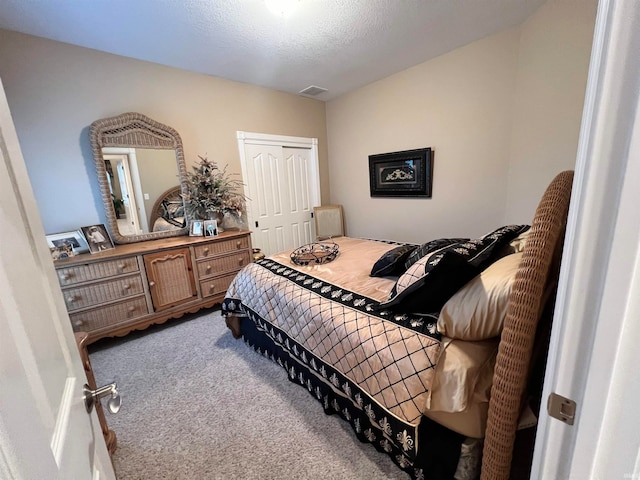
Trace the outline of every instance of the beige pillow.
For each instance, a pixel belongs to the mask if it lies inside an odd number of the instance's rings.
[[[473,404],[488,401],[499,340],[495,338],[493,339],[475,342],[465,341],[443,337],[439,357],[434,373],[431,389],[427,397],[426,406],[430,411],[457,412],[464,411]]]
[[[477,341],[499,336],[501,333],[507,308],[508,300],[522,256],[520,252],[502,258],[491,265],[454,294],[444,305],[439,316],[437,327],[440,333],[451,338],[473,341]]]

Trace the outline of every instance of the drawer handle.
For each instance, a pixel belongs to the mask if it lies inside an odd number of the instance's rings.
[[[126,264],[124,263],[122,263],[118,265],[118,268],[121,270],[125,270],[126,266]]]
[[[237,241],[236,246],[237,249],[240,249],[241,247],[241,241]]]
[[[74,276],[69,272],[65,272],[65,273],[61,275],[61,279],[64,281],[66,281],[72,278]]]
[[[82,320],[75,320],[74,323],[75,326],[80,327],[84,325],[84,321]]]
[[[125,284],[124,286],[123,284],[123,289],[126,291],[130,289],[131,287],[131,285],[129,284]]]
[[[77,297],[72,295],[71,295],[67,298],[67,302],[70,303],[74,303],[77,299]]]
[[[154,287],[156,285],[155,282],[151,281],[150,280],[149,285],[150,287]]]
[[[132,313],[133,312],[137,309],[136,308],[135,306],[131,306],[127,308],[128,312]]]
[[[204,255],[208,255],[209,251],[209,247],[205,247],[203,251]]]
[[[214,293],[215,291],[215,286],[214,284],[210,284],[209,289],[209,293]]]
[[[211,265],[208,264],[206,267],[206,271],[208,272],[212,269]]]
[[[241,256],[238,260],[238,265],[243,265],[244,261],[244,258],[242,257]]]

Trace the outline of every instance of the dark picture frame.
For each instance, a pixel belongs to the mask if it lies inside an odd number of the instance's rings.
[[[420,197],[431,198],[432,192],[432,179],[433,165],[431,148],[417,149],[373,155],[369,155],[370,195],[374,197]]]
[[[204,223],[204,236],[207,237],[218,236],[219,232],[218,227],[217,220],[205,220]]]
[[[91,254],[100,253],[107,250],[114,249],[115,247],[113,242],[104,224],[96,224],[93,225],[81,227],[82,233],[87,242]]]

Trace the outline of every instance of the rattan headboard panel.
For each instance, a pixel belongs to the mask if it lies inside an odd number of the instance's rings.
[[[514,444],[518,420],[520,415],[537,325],[542,311],[544,294],[551,272],[556,272],[551,267],[557,252],[562,247],[573,181],[573,171],[564,171],[556,176],[546,190],[537,208],[511,295],[497,357],[488,415],[482,466],[481,480],[505,480],[509,478]]]

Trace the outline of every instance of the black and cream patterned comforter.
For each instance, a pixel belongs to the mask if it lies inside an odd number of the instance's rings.
[[[244,338],[259,351],[282,365],[287,371],[291,380],[306,386],[323,404],[327,412],[338,413],[351,424],[358,437],[389,453],[399,466],[419,479],[420,473],[414,464],[419,446],[418,429],[438,358],[440,345],[436,327],[437,315],[395,315],[388,311],[376,311],[375,307],[387,298],[395,279],[369,277],[371,266],[383,253],[397,245],[375,241],[343,237],[336,239],[340,249],[337,259],[325,265],[297,266],[290,261],[287,251],[246,266],[241,270],[230,286],[223,304],[223,314],[241,316],[253,333]]]

